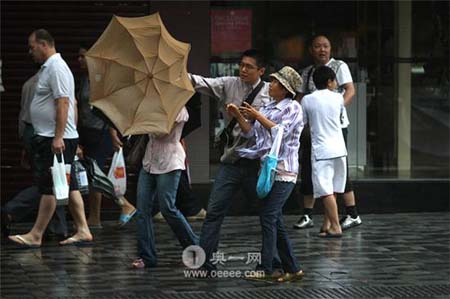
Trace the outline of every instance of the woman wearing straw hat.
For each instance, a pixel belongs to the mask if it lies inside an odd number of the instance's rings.
[[[281,282],[296,280],[303,278],[303,273],[294,256],[292,247],[283,223],[282,208],[295,186],[299,167],[298,160],[299,139],[303,126],[303,118],[301,106],[297,101],[293,100],[302,83],[300,75],[292,68],[286,66],[277,72],[270,75],[271,80],[269,91],[272,101],[258,111],[244,102],[244,106],[238,107],[233,104],[228,105],[227,109],[237,120],[242,130],[244,137],[256,136],[256,144],[249,148],[240,150],[244,157],[252,159],[258,158],[263,159],[267,156],[272,146],[271,130],[276,126],[281,127],[283,131],[276,170],[275,181],[269,194],[261,200],[260,220],[262,227],[262,239],[261,262],[257,269],[264,272],[257,272],[250,278],[264,280],[274,280]],[[273,272],[272,262],[277,253],[281,259],[285,274],[276,278]]]

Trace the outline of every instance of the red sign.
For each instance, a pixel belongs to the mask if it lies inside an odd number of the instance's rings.
[[[252,47],[252,10],[248,9],[218,9],[214,10],[211,10],[211,36],[212,50],[211,48],[212,55],[217,55],[228,52],[242,52]]]

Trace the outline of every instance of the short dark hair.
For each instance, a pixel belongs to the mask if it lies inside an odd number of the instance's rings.
[[[54,39],[53,38],[49,32],[45,29],[38,29],[34,31],[31,33],[35,35],[36,41],[41,41],[39,42],[46,41],[49,46],[54,47],[55,45]]]
[[[260,51],[257,49],[249,49],[245,51],[244,51],[241,56],[240,59],[242,60],[243,57],[250,57],[254,59],[255,59],[256,63],[259,69],[260,68],[265,67],[265,61],[264,56],[261,51]]]
[[[330,80],[332,81],[336,79],[336,75],[334,71],[329,67],[325,66],[320,66],[314,71],[313,76],[313,81],[317,89],[326,89],[327,87],[328,81]]]
[[[312,35],[308,41],[309,46],[312,47],[314,41],[319,37],[324,37],[330,41],[330,45],[331,43],[331,41],[329,35],[325,33],[322,32]]]

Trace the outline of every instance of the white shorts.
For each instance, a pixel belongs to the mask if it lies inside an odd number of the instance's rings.
[[[318,198],[336,193],[343,193],[345,188],[346,180],[346,157],[341,157],[332,159],[322,160],[315,160],[312,156],[312,179],[314,195],[314,198]]]

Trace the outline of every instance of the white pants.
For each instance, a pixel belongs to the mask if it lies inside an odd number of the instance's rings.
[[[318,198],[336,193],[343,193],[345,189],[346,179],[346,157],[342,157],[324,160],[315,160],[312,155],[312,179],[314,194],[314,198]]]

